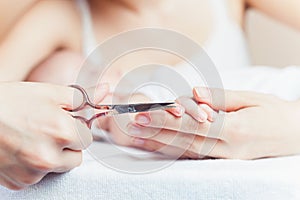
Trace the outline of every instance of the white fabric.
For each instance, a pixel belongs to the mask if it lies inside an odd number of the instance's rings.
[[[23,191],[10,191],[4,188],[0,188],[0,193],[1,199],[10,200],[33,200],[37,199],[52,200],[58,200],[62,199],[75,200],[108,199],[113,200],[134,199],[138,200],[143,199],[154,199],[158,200],[169,199],[196,199],[211,200],[216,199],[229,200],[235,200],[270,199],[279,200],[284,199],[295,200],[300,198],[300,179],[299,175],[300,161],[300,156],[266,159],[251,161],[229,160],[189,160],[177,161],[167,168],[153,173],[137,175],[122,173],[112,170],[93,160],[86,152],[84,162],[81,166],[65,174],[53,174],[49,175],[38,184],[31,187]],[[128,157],[125,155],[118,155],[117,159],[140,163],[147,161],[135,159]],[[98,143],[103,151],[112,147],[104,143]],[[154,162],[162,162],[160,161],[151,161]]]

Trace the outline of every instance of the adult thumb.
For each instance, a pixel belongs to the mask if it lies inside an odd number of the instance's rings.
[[[193,90],[193,94],[194,98],[197,102],[206,104],[208,105],[215,110],[220,110],[226,112],[231,112],[239,110],[246,107],[250,107],[258,105],[258,102],[261,96],[257,93],[252,92],[236,91],[228,90],[213,88],[199,87],[195,87]]]

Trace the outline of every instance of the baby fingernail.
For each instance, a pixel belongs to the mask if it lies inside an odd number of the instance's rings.
[[[135,126],[130,126],[128,129],[128,133],[132,135],[137,135],[141,134],[141,129]]]
[[[137,115],[135,120],[137,123],[146,125],[150,123],[150,118],[144,115]]]

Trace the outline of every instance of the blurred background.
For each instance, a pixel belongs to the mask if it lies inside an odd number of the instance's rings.
[[[263,65],[276,66],[280,67],[290,65],[300,65],[300,30],[295,30],[272,19],[256,10],[251,9],[247,12],[246,23],[246,31],[249,43],[250,51],[252,59],[254,65]],[[26,10],[37,0],[20,0],[16,1],[0,0],[0,7],[4,6],[7,7],[13,7],[15,12],[16,13],[23,14],[22,10]],[[7,27],[13,23],[13,20],[19,16],[16,15],[11,18],[11,20],[1,20],[2,25],[0,27],[4,28]],[[3,10],[0,14],[0,19],[4,19],[8,11],[10,15],[12,15],[11,10],[7,9],[8,10]],[[0,40],[3,36],[4,32],[0,29]],[[13,6],[16,2],[19,6]]]
[[[254,65],[261,65],[276,66],[281,67],[289,65],[296,65],[300,66],[300,30],[295,30],[272,19],[256,10],[249,10],[247,13],[246,27],[246,31],[249,43],[250,50],[252,61]]]

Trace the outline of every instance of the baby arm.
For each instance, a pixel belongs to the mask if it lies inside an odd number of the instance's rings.
[[[22,19],[18,22],[0,45],[0,81],[16,81],[25,80],[32,70],[55,51],[59,49],[79,49],[79,27],[79,23],[76,23],[76,9],[74,9],[73,1],[41,1],[26,13]]]

